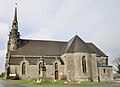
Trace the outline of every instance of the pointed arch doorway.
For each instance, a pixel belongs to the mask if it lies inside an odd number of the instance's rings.
[[[59,76],[58,71],[58,63],[56,61],[55,66],[55,80],[58,80]]]

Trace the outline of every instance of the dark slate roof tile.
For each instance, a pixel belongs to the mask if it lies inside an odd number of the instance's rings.
[[[62,54],[67,53],[83,52],[90,53],[96,53],[98,57],[99,56],[107,57],[107,55],[105,54],[98,48],[93,44],[91,43],[85,43],[80,37],[76,35],[76,36],[72,38],[69,42],[51,41],[39,40],[31,40],[21,39],[21,44],[18,50],[10,53],[12,54],[10,55],[15,55],[30,56],[52,56],[54,57],[49,57],[45,58],[46,65],[47,64],[53,64],[53,63],[55,60],[55,56],[61,56]],[[37,57],[34,58],[32,57],[27,58],[29,57],[25,58],[28,60],[30,64],[34,64],[33,65],[37,63],[38,60],[39,62],[39,58]],[[16,64],[20,63],[21,60],[22,62],[22,58],[10,58],[10,63],[12,64]],[[63,60],[59,57],[58,58],[58,60],[62,63],[60,64],[64,64]]]
[[[13,65],[17,65],[21,63],[20,62],[24,59],[21,57],[18,58],[14,57],[16,58],[11,57],[9,61],[9,63]]]
[[[17,57],[11,57],[10,60],[10,64],[13,65],[18,65],[22,62],[24,58],[21,57],[15,58]],[[40,58],[38,57],[27,57],[25,58],[29,63],[31,65],[37,65],[37,64],[40,60]],[[44,61],[46,62],[46,65],[53,65],[53,64],[56,60],[56,57],[44,57]],[[57,58],[60,62],[63,66],[64,64],[63,60],[59,57],[57,57]]]
[[[92,43],[85,43],[98,55],[96,56],[108,57],[105,53],[104,53],[97,47]]]
[[[62,53],[69,53],[82,52],[89,52],[87,53],[92,52],[90,53],[95,52],[91,49],[90,48],[90,47],[86,45],[86,44],[80,37],[76,35],[75,37],[74,37],[69,41],[64,49],[64,52]]]
[[[22,38],[21,43],[21,47],[18,47],[20,48],[16,51],[12,52],[12,55],[25,55],[40,56],[59,56],[60,55],[62,50],[66,44],[67,42],[54,41],[50,41],[38,40],[23,40]]]

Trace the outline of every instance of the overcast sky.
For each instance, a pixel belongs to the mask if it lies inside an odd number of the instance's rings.
[[[112,64],[113,59],[119,55],[120,55],[120,0],[0,0],[0,72],[4,72],[4,67],[6,51],[6,47],[8,39],[8,35],[11,28],[11,25],[13,20],[13,16],[15,4],[16,1],[18,4],[18,13],[19,31],[21,35],[21,38],[38,39],[54,40],[67,41],[69,40],[77,33],[84,41],[93,43],[109,56],[109,63]]]

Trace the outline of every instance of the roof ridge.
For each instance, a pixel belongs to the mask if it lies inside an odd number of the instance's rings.
[[[39,41],[52,42],[62,42],[67,43],[67,41],[63,41],[51,40],[38,40],[26,39],[20,39],[23,41]]]

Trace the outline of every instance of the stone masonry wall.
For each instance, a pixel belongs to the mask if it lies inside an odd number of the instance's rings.
[[[97,57],[97,62],[99,65],[103,64],[107,64],[105,63],[109,64],[107,63],[108,61],[107,62],[108,57]]]
[[[24,61],[21,62],[20,65],[12,65],[10,66],[10,70],[13,71],[9,74],[15,74],[20,75],[18,76],[22,79],[28,79],[28,78],[32,79],[36,79],[40,78],[39,70],[39,66],[37,65],[29,65],[29,63],[28,62],[24,60]],[[55,75],[54,62],[53,65],[45,65],[47,70],[46,71],[46,76],[48,80],[55,80],[55,76],[53,75]],[[64,74],[64,65],[60,65],[62,64],[58,61],[54,61],[58,63],[58,68],[59,68],[58,73],[59,77],[58,75],[58,80],[60,80]],[[23,76],[22,73],[22,63],[25,62],[26,64],[26,72]]]
[[[74,80],[75,76],[75,72],[74,59],[74,54],[73,53],[69,53],[68,55],[68,53],[64,55],[64,58],[62,58],[65,63],[65,67],[66,71],[65,69],[66,73],[65,73],[67,77],[67,80]]]
[[[91,81],[92,78],[93,81],[97,81],[97,65],[96,58],[96,54],[84,53],[67,53],[63,55],[62,54],[62,58],[65,63],[65,70],[67,77],[68,80],[72,80],[87,81]],[[82,64],[82,57],[85,56],[86,60],[86,73],[83,73]]]
[[[101,82],[104,81],[113,81],[113,78],[112,67],[98,67],[98,74]]]

